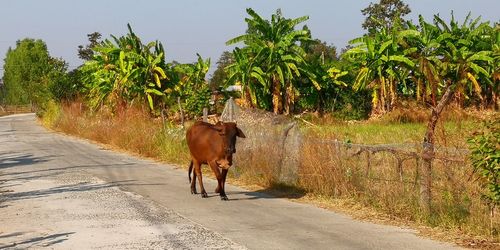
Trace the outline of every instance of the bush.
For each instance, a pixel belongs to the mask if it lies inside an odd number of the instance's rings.
[[[474,168],[474,172],[478,173],[481,177],[484,184],[483,184],[486,190],[483,196],[486,201],[492,208],[499,204],[500,204],[500,125],[497,118],[492,120],[485,122],[483,128],[479,131],[473,137],[468,140],[470,147],[471,153],[470,157]]]
[[[185,109],[187,114],[191,116],[197,116],[202,114],[203,110],[203,108],[207,107],[208,108],[209,107],[210,93],[211,93],[209,88],[206,84],[199,87],[201,88],[189,90],[188,96],[185,101]]]
[[[57,123],[60,118],[61,114],[61,105],[53,100],[49,100],[45,105],[45,108],[37,113],[37,115],[42,117],[42,121],[45,126],[48,127],[52,127]]]

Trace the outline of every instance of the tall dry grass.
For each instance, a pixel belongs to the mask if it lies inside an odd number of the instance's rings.
[[[421,210],[419,204],[418,157],[411,157],[404,154],[400,155],[389,152],[370,153],[366,152],[358,154],[355,147],[340,146],[332,143],[318,143],[316,139],[305,140],[302,150],[300,170],[299,186],[310,192],[325,196],[343,199],[353,199],[367,206],[373,207],[387,214],[424,224],[459,230],[465,233],[486,236],[490,235],[490,224],[489,208],[481,198],[481,184],[472,177],[472,169],[466,159],[454,159],[449,156],[440,156],[441,160],[434,160],[433,165],[432,198],[432,215],[428,216],[425,212]],[[500,221],[497,216],[494,220],[494,231],[500,230]],[[401,172],[398,166],[397,156],[401,161]],[[498,240],[498,235],[491,235]]]
[[[185,164],[189,163],[189,155],[185,141],[183,129],[169,123],[165,123],[160,119],[154,119],[149,115],[148,111],[140,108],[134,107],[120,109],[116,112],[112,113],[104,109],[94,113],[87,111],[81,102],[72,102],[74,103],[64,104],[60,107],[60,113],[55,120],[51,114],[56,111],[50,111],[46,116],[52,120],[50,123],[53,129],[109,145],[115,148],[122,149],[140,155],[174,163]]]

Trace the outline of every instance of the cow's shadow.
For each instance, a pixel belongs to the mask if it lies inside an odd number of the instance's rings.
[[[266,199],[278,199],[282,198],[291,199],[298,199],[306,195],[308,193],[304,189],[296,188],[297,187],[288,186],[281,184],[277,184],[270,187],[262,189],[255,191],[226,191],[227,196],[228,194],[229,201],[247,200]],[[240,197],[243,195],[245,197]]]

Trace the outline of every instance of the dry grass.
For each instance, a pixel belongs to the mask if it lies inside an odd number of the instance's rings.
[[[44,118],[44,123],[59,131],[85,138],[117,148],[124,149],[129,152],[156,159],[169,162],[187,164],[189,161],[189,154],[186,147],[182,129],[170,124],[165,124],[159,119],[152,119],[146,110],[135,108],[122,109],[113,114],[105,110],[95,113],[91,113],[85,112],[85,108],[80,102],[73,102],[73,103],[62,105],[59,116],[50,115],[58,111],[49,111]]]

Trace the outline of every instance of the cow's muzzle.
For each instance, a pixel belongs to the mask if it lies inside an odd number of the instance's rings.
[[[225,159],[220,160],[216,161],[216,162],[218,166],[219,167],[223,169],[229,169],[231,167],[231,163],[227,160]]]

